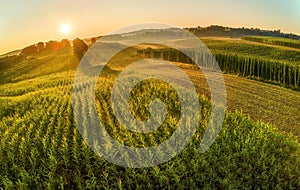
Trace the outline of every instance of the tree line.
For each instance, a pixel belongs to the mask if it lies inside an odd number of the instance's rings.
[[[235,28],[222,26],[216,25],[210,25],[212,26],[204,27],[199,27],[201,26],[190,28],[184,28],[195,35],[200,37],[203,36],[228,36],[232,37],[253,36],[268,36],[285,38],[292,39],[300,39],[300,36],[292,33],[283,33],[279,30],[281,29],[273,30],[265,30],[257,28],[244,28],[246,27],[239,28]]]
[[[82,39],[77,38],[71,41],[64,39],[60,41],[54,41],[52,40],[48,42],[41,42],[25,47],[21,52],[20,56],[26,58],[26,57],[46,52],[47,53],[51,52],[60,53],[64,53],[72,50],[74,55],[75,56],[79,59],[81,59],[89,47]],[[96,41],[95,38],[92,38],[91,41],[92,45]]]
[[[31,45],[24,48],[21,52],[22,55],[29,56],[34,55],[38,53],[53,51],[57,52],[61,50],[66,50],[71,48],[71,45],[69,41],[70,40],[64,39],[59,42],[60,41],[54,41],[52,40],[48,42],[44,43],[45,42],[40,42],[36,44]]]

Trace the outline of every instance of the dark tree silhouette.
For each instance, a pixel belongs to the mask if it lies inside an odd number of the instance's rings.
[[[45,48],[45,46],[44,42],[40,42],[35,46],[37,47],[37,51],[40,52],[42,52]]]
[[[31,45],[29,46],[24,48],[21,53],[22,54],[26,56],[32,55],[37,53],[38,51],[37,46],[35,45]]]
[[[283,33],[282,33],[280,29],[274,30],[262,30],[258,28],[244,28],[246,27],[238,28],[227,27],[216,25],[210,25],[212,26],[205,27],[201,27],[199,26],[195,28],[184,28],[186,29],[197,36],[201,37],[202,36],[227,36],[231,37],[252,36],[269,36],[287,38],[299,40],[300,36],[295,34],[289,33],[291,34]]]
[[[88,49],[88,47],[84,41],[78,38],[77,38],[73,40],[73,51],[75,56],[79,59],[81,59],[85,53]]]
[[[96,44],[96,39],[97,41],[96,37],[92,37],[94,38],[91,38],[91,45],[89,46],[92,46],[95,42]]]
[[[59,45],[57,41],[52,41],[52,40],[48,42],[46,42],[45,50],[47,51],[51,51],[55,50],[55,52],[58,48],[58,44]]]
[[[66,49],[70,48],[71,46],[69,40],[65,39],[62,39],[60,43],[61,48]]]

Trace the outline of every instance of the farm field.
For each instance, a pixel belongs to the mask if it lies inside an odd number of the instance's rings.
[[[242,38],[245,40],[252,41],[267,44],[277,45],[280,46],[289,47],[297,49],[300,49],[300,44],[299,40],[286,39],[280,38],[271,37],[259,36],[246,36]]]
[[[227,112],[223,127],[215,142],[207,152],[200,154],[198,148],[209,118],[210,98],[207,84],[201,73],[194,65],[181,62],[175,62],[192,80],[198,91],[201,110],[199,126],[190,143],[182,152],[169,161],[157,166],[141,169],[126,168],[109,163],[97,155],[86,145],[76,126],[72,109],[72,95],[73,81],[79,61],[70,49],[58,52],[52,51],[32,56],[24,60],[0,58],[0,188],[7,189],[82,189],[86,188],[121,189],[169,188],[238,189],[250,188],[281,189],[296,189],[300,187],[300,147],[299,143],[300,131],[300,92],[280,83],[272,84],[259,81],[259,79],[228,72],[224,76],[227,94]],[[171,88],[163,82],[148,80],[135,90],[137,95],[132,97],[133,102],[146,101],[141,107],[135,107],[137,113],[142,111],[147,115],[147,104],[156,97],[163,97],[174,113],[170,114],[163,126],[153,133],[146,135],[136,134],[126,130],[116,121],[112,114],[109,101],[110,90],[116,76],[125,68],[126,64],[142,58],[136,48],[128,48],[113,58],[103,74],[99,78],[96,90],[96,104],[99,117],[107,124],[109,133],[120,142],[129,146],[149,147],[160,143],[170,136],[176,128],[176,107],[171,102],[177,99]],[[298,66],[300,58],[299,51],[265,45],[241,43],[218,39],[203,39],[204,43],[215,53],[226,54],[234,53],[243,56],[255,56],[266,60]],[[163,90],[157,94],[153,92],[153,85]],[[149,94],[141,92],[142,88],[146,89]]]
[[[299,104],[300,92],[284,88],[279,86],[248,79],[236,76],[237,75],[223,74],[226,86],[227,100],[227,106],[230,111],[239,110],[244,114],[249,116],[256,121],[260,120],[277,126],[282,131],[294,134],[299,140],[300,134],[300,127],[299,123],[300,119],[299,114],[300,107]],[[194,66],[188,65],[190,64],[176,63],[179,65],[187,72],[196,86],[200,94],[204,94],[206,97],[210,97],[209,87],[202,73]],[[213,72],[211,75],[213,79]],[[264,109],[257,109],[262,108]]]
[[[202,60],[202,63],[206,63],[215,58],[219,65],[223,73],[228,73],[275,84],[289,88],[299,90],[300,82],[300,55],[298,49],[288,50],[279,46],[271,47],[265,44],[253,43],[248,43],[244,40],[239,43],[235,40],[228,39],[224,40],[208,38],[210,39],[205,38],[203,41],[211,51],[214,56],[214,58],[210,55],[202,55],[196,58]],[[149,58],[162,58],[170,61],[191,63],[191,59],[186,56],[183,52],[169,48],[146,48],[138,51],[140,55]],[[191,57],[195,56],[195,52],[188,52]],[[208,67],[208,65],[203,65],[204,67]],[[179,40],[178,43],[182,43]]]

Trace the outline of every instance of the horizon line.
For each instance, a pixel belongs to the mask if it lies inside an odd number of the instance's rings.
[[[4,52],[0,52],[0,56],[3,56],[12,52],[21,50],[28,46],[38,44],[36,43],[43,42],[56,41],[60,41],[64,39],[66,39],[70,41],[72,41],[77,38],[84,40],[96,37],[100,37],[108,35],[115,35],[114,33],[108,32],[107,34],[101,35],[82,36],[80,37],[78,36],[72,39],[68,38],[63,38],[55,39],[53,38],[45,40],[38,40],[34,43],[32,43],[25,45],[21,48],[17,48],[13,50],[11,50]],[[257,27],[249,26],[237,27],[229,26],[225,26],[217,24],[210,24],[212,25],[201,26],[199,25],[195,26],[177,27],[183,29],[199,28],[197,27],[204,28],[205,28],[213,26],[217,26],[234,29],[258,29],[262,31],[268,31],[272,32],[276,31],[280,31],[281,34],[288,34],[295,35],[300,37],[300,34],[296,33],[288,32],[284,32],[280,30],[282,29],[272,29],[274,30],[269,29],[265,29]],[[120,34],[124,34],[133,32],[137,32],[142,30],[161,29],[171,29],[172,27],[168,28],[148,28],[135,30],[122,33],[118,33]]]

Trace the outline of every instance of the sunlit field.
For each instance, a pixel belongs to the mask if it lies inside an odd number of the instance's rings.
[[[203,154],[199,153],[198,149],[209,119],[211,103],[207,82],[197,67],[184,59],[169,58],[189,76],[195,85],[199,96],[199,125],[188,146],[171,160],[157,166],[139,169],[121,167],[108,162],[96,154],[89,148],[79,132],[74,119],[72,103],[72,91],[76,69],[80,60],[73,46],[60,42],[51,48],[24,55],[0,57],[0,189],[95,189],[143,189],[147,188],[162,189],[186,189],[248,189],[296,189],[300,187],[300,149],[298,140],[300,136],[299,125],[300,96],[299,89],[299,49],[287,49],[278,44],[274,47],[259,42],[249,43],[245,40],[212,38],[203,40],[216,57],[224,74],[227,93],[227,110],[223,127],[212,146]],[[167,104],[168,114],[162,126],[150,133],[145,134],[135,133],[128,130],[118,123],[112,112],[111,97],[111,88],[118,75],[129,63],[149,57],[157,57],[150,52],[161,51],[162,47],[142,45],[125,49],[114,57],[99,76],[95,94],[97,113],[110,135],[119,142],[127,146],[144,147],[155,146],[170,137],[176,128],[180,112],[176,94],[171,86],[159,80],[146,80],[136,86],[131,94],[129,105],[134,116],[141,121],[149,118],[149,104],[153,99],[158,98]],[[82,113],[86,113],[86,102],[81,102]],[[165,52],[172,52],[166,48]]]

